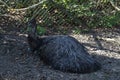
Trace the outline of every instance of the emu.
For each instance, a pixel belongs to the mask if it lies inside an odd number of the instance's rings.
[[[28,38],[27,36],[28,43],[30,47],[30,48],[33,52],[36,51],[40,56],[40,57],[43,61],[45,63],[51,66],[53,69],[58,70],[65,72],[78,73],[87,73],[94,72],[101,69],[101,67],[100,63],[96,60],[86,51],[84,46],[74,38],[70,36],[66,35],[57,35],[44,37],[40,36],[37,36],[36,28],[37,28],[36,20],[34,19],[33,19],[28,22],[28,27],[29,25],[30,31],[28,33]]]

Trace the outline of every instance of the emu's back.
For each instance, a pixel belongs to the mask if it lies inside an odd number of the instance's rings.
[[[82,73],[87,73],[96,71],[100,69],[100,64],[87,53],[83,45],[81,44],[75,39],[72,37],[63,35],[61,36],[53,36],[42,38],[44,41],[43,40],[43,45],[41,46],[40,47],[37,52],[41,55],[40,56],[44,62],[50,65],[55,69],[67,72]]]
[[[33,49],[37,51],[40,55],[41,59],[46,63],[50,65],[55,69],[67,72],[82,73],[87,73],[96,71],[100,69],[101,67],[99,63],[89,55],[82,44],[78,42],[75,38],[69,36],[63,35],[59,36],[55,36],[43,37],[44,38],[40,37],[34,38],[35,36],[32,37],[29,33],[28,38],[29,45],[31,46],[31,49]],[[30,26],[33,27],[37,27],[35,26]],[[37,46],[34,46],[35,44]],[[34,42],[34,45],[33,44]]]

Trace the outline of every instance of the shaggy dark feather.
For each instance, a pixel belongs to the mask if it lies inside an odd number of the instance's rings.
[[[101,65],[94,59],[89,55],[82,44],[80,43],[74,38],[70,36],[64,35],[53,36],[45,37],[38,37],[38,36],[35,38],[29,34],[28,37],[28,42],[32,50],[35,51],[35,50],[39,53],[42,60],[46,63],[50,65],[55,69],[67,72],[82,73],[88,73],[96,71],[100,69],[101,67]],[[33,28],[37,27],[33,24],[29,27]]]

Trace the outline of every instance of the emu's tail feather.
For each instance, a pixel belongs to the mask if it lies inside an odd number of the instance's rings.
[[[71,64],[72,63],[67,61],[69,60],[65,61],[64,59],[64,62],[57,61],[56,63],[50,65],[55,69],[58,70],[65,72],[78,73],[89,73],[97,71],[101,69],[101,64],[99,63],[95,60],[94,59],[93,63],[87,62],[88,63],[80,62],[75,62]],[[63,65],[63,63],[64,63],[64,64]]]

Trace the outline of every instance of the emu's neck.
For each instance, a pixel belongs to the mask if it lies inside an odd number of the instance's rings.
[[[39,49],[43,44],[43,39],[38,37],[34,37],[30,35],[29,34],[27,38],[28,42],[28,43],[30,47],[33,52]]]

